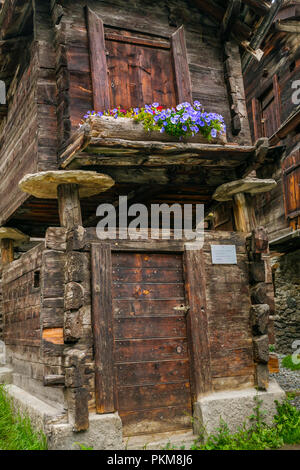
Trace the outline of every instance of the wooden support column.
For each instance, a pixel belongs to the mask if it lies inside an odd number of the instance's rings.
[[[71,230],[76,226],[82,226],[82,219],[80,203],[80,197],[90,197],[101,193],[113,186],[114,181],[110,176],[91,171],[80,170],[58,171],[51,170],[34,174],[26,174],[19,183],[19,187],[25,192],[38,198],[47,199],[58,199],[58,205],[60,222],[62,227]]]
[[[14,260],[14,241],[11,239],[2,239],[1,242],[1,251],[2,265],[6,265],[10,263]]]
[[[14,260],[14,247],[15,243],[20,243],[28,241],[29,237],[21,232],[17,229],[10,227],[0,227],[0,236],[1,244],[0,242],[1,251],[2,265],[6,265],[10,263]]]
[[[251,198],[244,193],[238,193],[233,196],[233,207],[236,229],[238,231],[245,232],[247,233],[252,231],[256,226],[256,220],[255,213]]]
[[[69,183],[71,184],[62,184],[57,187],[58,204],[60,223],[62,227],[66,228],[71,230],[75,226],[82,225],[82,219],[79,194],[79,189],[77,184]]]
[[[276,181],[272,179],[260,179],[251,176],[224,184],[218,187],[213,196],[214,199],[218,201],[226,201],[233,200],[233,206],[235,222],[237,231],[248,233],[255,229],[256,225],[256,219],[252,199],[252,195],[269,191],[273,189],[276,185]]]

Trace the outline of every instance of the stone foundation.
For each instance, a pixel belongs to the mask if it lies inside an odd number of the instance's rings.
[[[296,351],[292,347],[294,340],[300,340],[300,273],[300,249],[277,258],[273,258],[273,274],[275,289],[275,297],[276,313],[274,325],[275,329],[276,345],[276,352],[284,354],[290,354]]]
[[[256,406],[255,397],[262,401],[261,410],[268,412],[264,418],[268,424],[272,424],[272,419],[276,412],[275,400],[282,401],[285,397],[285,393],[275,381],[270,381],[268,391],[257,391],[253,388],[236,391],[217,392],[201,398],[194,406],[194,434],[200,434],[203,429],[206,434],[214,433],[220,426],[220,419],[224,420],[228,425],[230,432],[235,432],[253,412],[253,408]]]

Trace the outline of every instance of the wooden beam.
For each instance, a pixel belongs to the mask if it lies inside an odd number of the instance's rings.
[[[222,23],[221,33],[224,40],[226,40],[229,36],[233,26],[239,17],[241,5],[241,0],[230,0],[228,4],[228,6],[223,18]]]
[[[218,4],[212,0],[194,0],[195,5],[209,15],[211,19],[212,19],[218,24],[222,23],[225,13],[225,9]],[[238,39],[250,39],[252,32],[251,28],[242,22],[238,19],[233,26],[232,31]]]
[[[283,3],[283,0],[277,0],[272,4],[268,14],[264,18],[250,42],[249,45],[250,48],[255,51],[260,47],[267,34]],[[247,50],[242,57],[242,68],[244,73],[252,61],[252,56]]]
[[[270,4],[263,0],[243,0],[243,3],[247,4],[252,10],[261,16],[264,16],[268,14],[270,10],[271,6]]]
[[[277,21],[274,25],[275,30],[277,31],[291,33],[300,34],[300,21]]]

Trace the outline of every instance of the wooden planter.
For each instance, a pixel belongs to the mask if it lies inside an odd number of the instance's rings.
[[[88,118],[86,122],[88,123],[91,129],[91,137],[116,139],[120,139],[145,142],[146,141],[174,142],[193,143],[200,143],[221,144],[225,145],[227,142],[226,135],[223,135],[209,141],[199,133],[193,137],[184,138],[181,140],[177,137],[165,133],[161,133],[158,131],[145,131],[142,123],[137,122],[130,118],[117,118],[117,119],[107,116],[98,117],[96,116]]]

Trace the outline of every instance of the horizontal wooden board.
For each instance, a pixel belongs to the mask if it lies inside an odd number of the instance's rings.
[[[162,338],[182,337],[186,337],[186,326],[185,317],[181,315],[182,316],[164,317],[156,317],[124,318],[117,318],[114,322],[114,335],[115,339],[155,338],[164,337]]]
[[[166,284],[142,283],[113,283],[113,295],[115,299],[150,299],[182,299],[184,295],[184,287],[183,283],[170,283]]]
[[[123,429],[123,435],[127,437],[142,434],[151,434],[157,432],[164,432],[190,429],[192,425],[191,406],[181,406],[171,407],[172,406],[164,408],[157,408],[145,411],[123,411],[119,413],[122,421]]]
[[[132,300],[113,300],[113,311],[115,317],[130,317],[163,315],[168,315],[172,316],[182,308],[185,306],[185,299],[183,298],[181,299],[164,300],[156,299],[151,299],[151,301],[142,299]]]
[[[133,411],[150,409],[157,406],[158,403],[162,407],[180,405],[189,401],[190,399],[190,386],[188,381],[184,383],[164,384],[148,386],[120,387],[118,395],[118,409],[121,411]]]
[[[172,359],[182,359],[187,357],[187,342],[185,338],[179,338],[177,339],[168,339],[168,342],[164,339],[153,339],[119,340],[115,341],[115,349],[114,354],[115,362],[133,362],[157,360]]]
[[[115,267],[112,271],[112,275],[113,281],[117,281],[134,282],[138,283],[143,282],[183,282],[182,269],[178,268],[125,268]]]
[[[117,377],[118,386],[148,385],[187,381],[189,380],[189,364],[188,359],[182,359],[184,360],[162,361],[125,364],[124,363],[115,365]]]
[[[136,253],[128,252],[126,253],[114,253],[112,257],[112,262],[113,268],[118,267],[143,267],[156,268],[160,267],[175,268],[182,268],[182,256],[179,254],[152,253],[151,254],[145,253]]]

